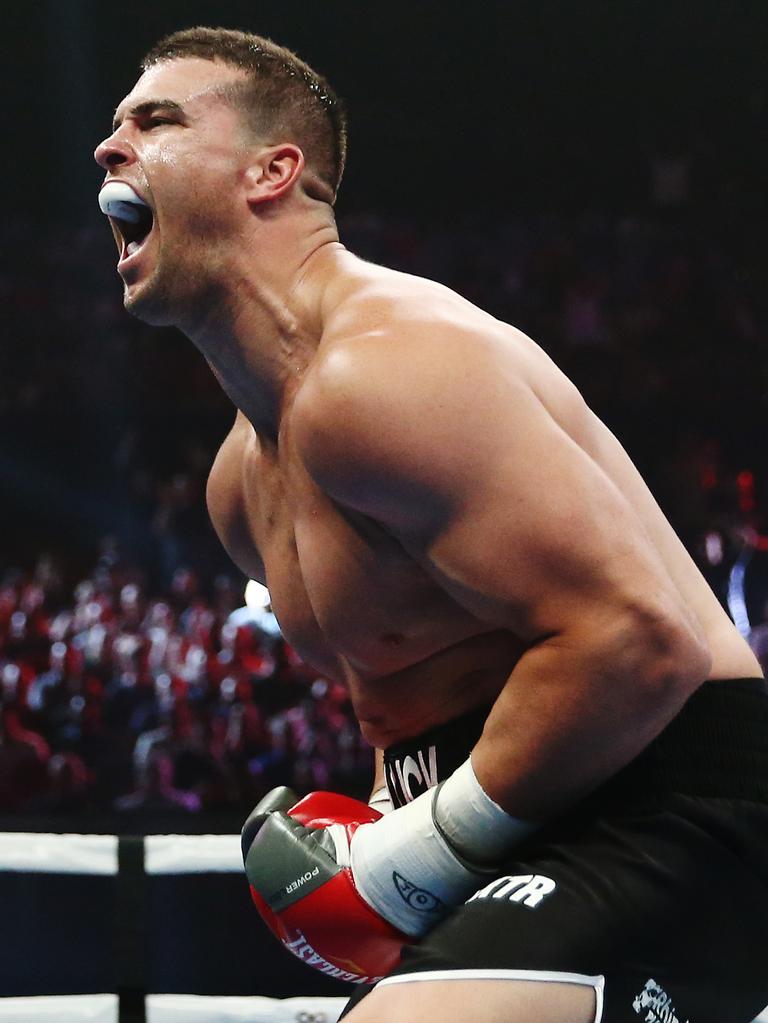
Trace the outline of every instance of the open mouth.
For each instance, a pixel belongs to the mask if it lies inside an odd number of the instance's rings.
[[[120,263],[124,262],[140,250],[151,233],[154,223],[154,215],[150,206],[127,183],[119,181],[105,183],[99,194],[99,203],[101,211],[109,217],[120,253]]]

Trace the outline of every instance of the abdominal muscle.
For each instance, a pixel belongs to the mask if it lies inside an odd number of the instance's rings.
[[[525,645],[511,633],[497,630],[479,634],[436,652],[414,664],[374,679],[361,677],[348,663],[342,662],[346,682],[363,736],[375,748],[384,748],[458,717],[477,707],[493,703],[508,680],[516,664],[525,651]]]

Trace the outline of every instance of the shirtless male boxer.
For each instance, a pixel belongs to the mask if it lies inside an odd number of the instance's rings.
[[[348,1023],[592,1023],[747,1023],[768,1001],[768,700],[758,663],[717,602],[622,448],[536,343],[438,284],[364,262],[340,245],[332,209],[345,158],[344,114],[328,84],[290,52],[264,39],[226,30],[192,29],[161,40],[145,59],[141,78],[116,110],[114,130],[94,154],[107,175],[99,197],[117,240],[126,309],[150,324],[176,324],[197,345],[239,412],[211,470],[207,499],[215,528],[237,565],[267,585],[285,637],[309,663],[348,686],[363,735],[379,752],[375,790],[387,785],[388,813],[336,795],[271,793],[248,820],[243,835],[248,879],[263,917],[294,953],[328,974],[382,982],[356,988]],[[457,202],[469,202],[485,175],[504,171],[470,153],[447,152],[443,167],[425,166],[419,151],[403,153],[403,171],[422,190],[435,172],[455,176]]]

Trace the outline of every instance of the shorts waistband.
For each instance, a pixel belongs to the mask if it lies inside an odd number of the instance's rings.
[[[463,763],[479,739],[491,707],[482,706],[428,730],[415,737],[393,744],[384,751],[384,769],[388,790],[395,806],[402,805],[446,778]]]
[[[431,728],[415,736],[391,745],[384,750],[385,756],[401,756],[410,754],[416,749],[431,745],[462,748],[464,757],[467,756],[481,735],[485,722],[491,711],[492,703],[474,708],[458,717]]]
[[[679,713],[639,755],[600,789],[606,797],[675,792],[709,797],[738,798],[768,802],[768,690],[764,679],[750,678],[707,682],[694,692]]]
[[[707,681],[694,692],[679,713],[644,751],[598,790],[600,799],[653,797],[665,792],[716,797],[749,799],[768,803],[768,688],[763,678]],[[479,738],[491,707],[483,706],[414,737],[389,747],[384,755],[388,781],[395,781],[397,765],[410,757],[416,762],[427,757],[430,750],[437,750],[438,781],[444,779],[467,757]]]

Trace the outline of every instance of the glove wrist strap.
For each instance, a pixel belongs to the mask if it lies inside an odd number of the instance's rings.
[[[484,793],[468,761],[438,789],[432,789],[377,821],[358,828],[351,840],[351,864],[354,881],[362,897],[382,916],[403,932],[412,936],[423,935],[453,907],[459,905],[498,872],[493,864],[537,827],[509,816]]]
[[[447,780],[438,786],[433,807],[435,824],[440,833],[462,860],[474,865],[474,869],[481,869],[499,861],[505,854],[536,831],[540,825],[511,816],[489,797],[477,780],[470,757]]]

